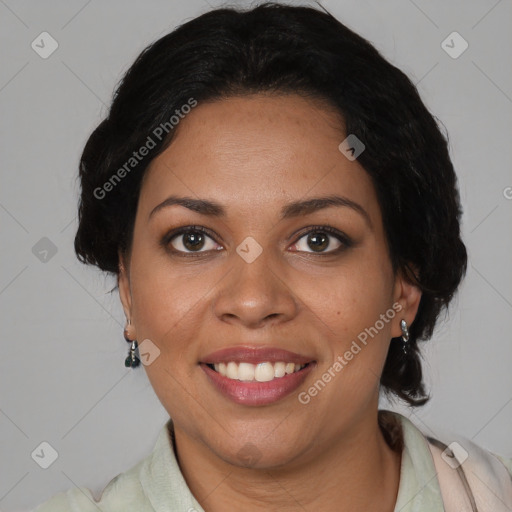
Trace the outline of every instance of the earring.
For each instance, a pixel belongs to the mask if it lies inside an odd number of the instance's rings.
[[[137,354],[138,349],[138,345],[137,340],[131,340],[128,338],[127,327],[124,330],[124,337],[127,342],[131,343],[131,347],[130,347],[128,355],[125,360],[125,367],[129,367],[134,368],[140,365],[140,360]],[[130,320],[128,320],[128,324],[131,324]]]
[[[140,362],[137,355],[136,354],[138,349],[138,345],[136,340],[133,340],[132,343],[129,353],[125,360],[125,367],[129,367],[134,368],[138,366],[139,366]]]
[[[401,335],[402,341],[402,348],[405,355],[409,354],[408,353],[408,349],[409,343],[408,345],[409,338],[409,334],[408,327],[406,321],[402,319],[400,324],[402,332],[402,337]]]

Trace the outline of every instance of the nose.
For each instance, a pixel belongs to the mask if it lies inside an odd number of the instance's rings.
[[[233,253],[228,263],[233,268],[221,282],[214,299],[214,313],[221,321],[254,329],[289,321],[297,315],[299,303],[286,278],[286,271],[273,261],[269,250],[265,250],[253,261],[249,262],[240,257],[238,253]]]

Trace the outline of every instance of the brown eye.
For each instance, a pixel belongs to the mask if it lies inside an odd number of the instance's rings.
[[[318,227],[310,230],[301,236],[294,245],[294,250],[302,252],[324,254],[333,253],[343,249],[352,245],[352,243],[348,237],[334,228],[327,227]]]
[[[328,248],[329,244],[329,235],[319,232],[314,232],[316,233],[311,233],[307,235],[307,242],[308,246],[312,248],[316,252],[321,252]]]
[[[203,252],[215,249],[217,245],[213,239],[200,229],[195,228],[193,229],[187,229],[176,233],[169,239],[169,243],[175,251],[184,253],[199,252]]]

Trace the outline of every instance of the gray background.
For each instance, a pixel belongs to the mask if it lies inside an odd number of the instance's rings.
[[[108,293],[115,281],[76,262],[73,251],[78,185],[76,178],[78,158],[88,135],[105,114],[115,84],[144,47],[179,24],[209,9],[209,3],[201,1],[34,1],[0,0],[0,70],[1,168],[0,211],[2,251],[0,282],[1,322],[0,391],[0,510],[22,510],[33,506],[57,492],[79,484],[98,492],[115,475],[129,468],[150,451],[167,416],[152,390],[142,368],[133,372],[123,366],[127,345],[122,336],[124,320],[117,293]],[[511,48],[512,1],[328,0],[323,2],[339,19],[371,41],[383,54],[412,78],[429,109],[444,123],[450,136],[450,149],[459,178],[464,209],[463,232],[469,251],[468,275],[447,319],[440,322],[433,341],[426,346],[424,367],[433,400],[421,410],[402,410],[419,426],[438,434],[446,427],[489,449],[512,458],[512,346],[510,333],[512,328],[512,199],[511,146],[512,104]],[[58,451],[58,459],[45,471],[35,463],[30,454],[44,440]],[[30,46],[42,31],[48,31],[60,46],[48,59],[42,59]],[[441,42],[455,30],[470,44],[464,53],[454,60],[442,49]],[[57,249],[56,254],[40,252],[48,243],[46,236]]]

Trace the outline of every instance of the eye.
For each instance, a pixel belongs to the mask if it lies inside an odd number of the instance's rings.
[[[206,230],[198,226],[190,226],[178,229],[168,234],[164,240],[165,245],[171,245],[173,252],[178,252],[186,254],[206,252],[212,250],[217,250],[217,244],[212,237],[208,235]]]
[[[297,251],[321,254],[330,254],[339,252],[352,245],[352,241],[345,234],[338,230],[329,226],[316,226],[311,228],[304,234],[303,234],[293,246]],[[313,250],[310,251],[306,250],[309,248]]]
[[[200,226],[185,226],[187,227],[178,228],[167,234],[162,240],[162,246],[181,256],[192,256],[201,254],[210,251],[223,249],[215,241],[213,235],[209,234],[209,230]],[[294,251],[310,253],[321,255],[330,255],[340,252],[353,245],[351,239],[342,232],[330,226],[314,226],[302,233],[302,235],[292,247]]]

